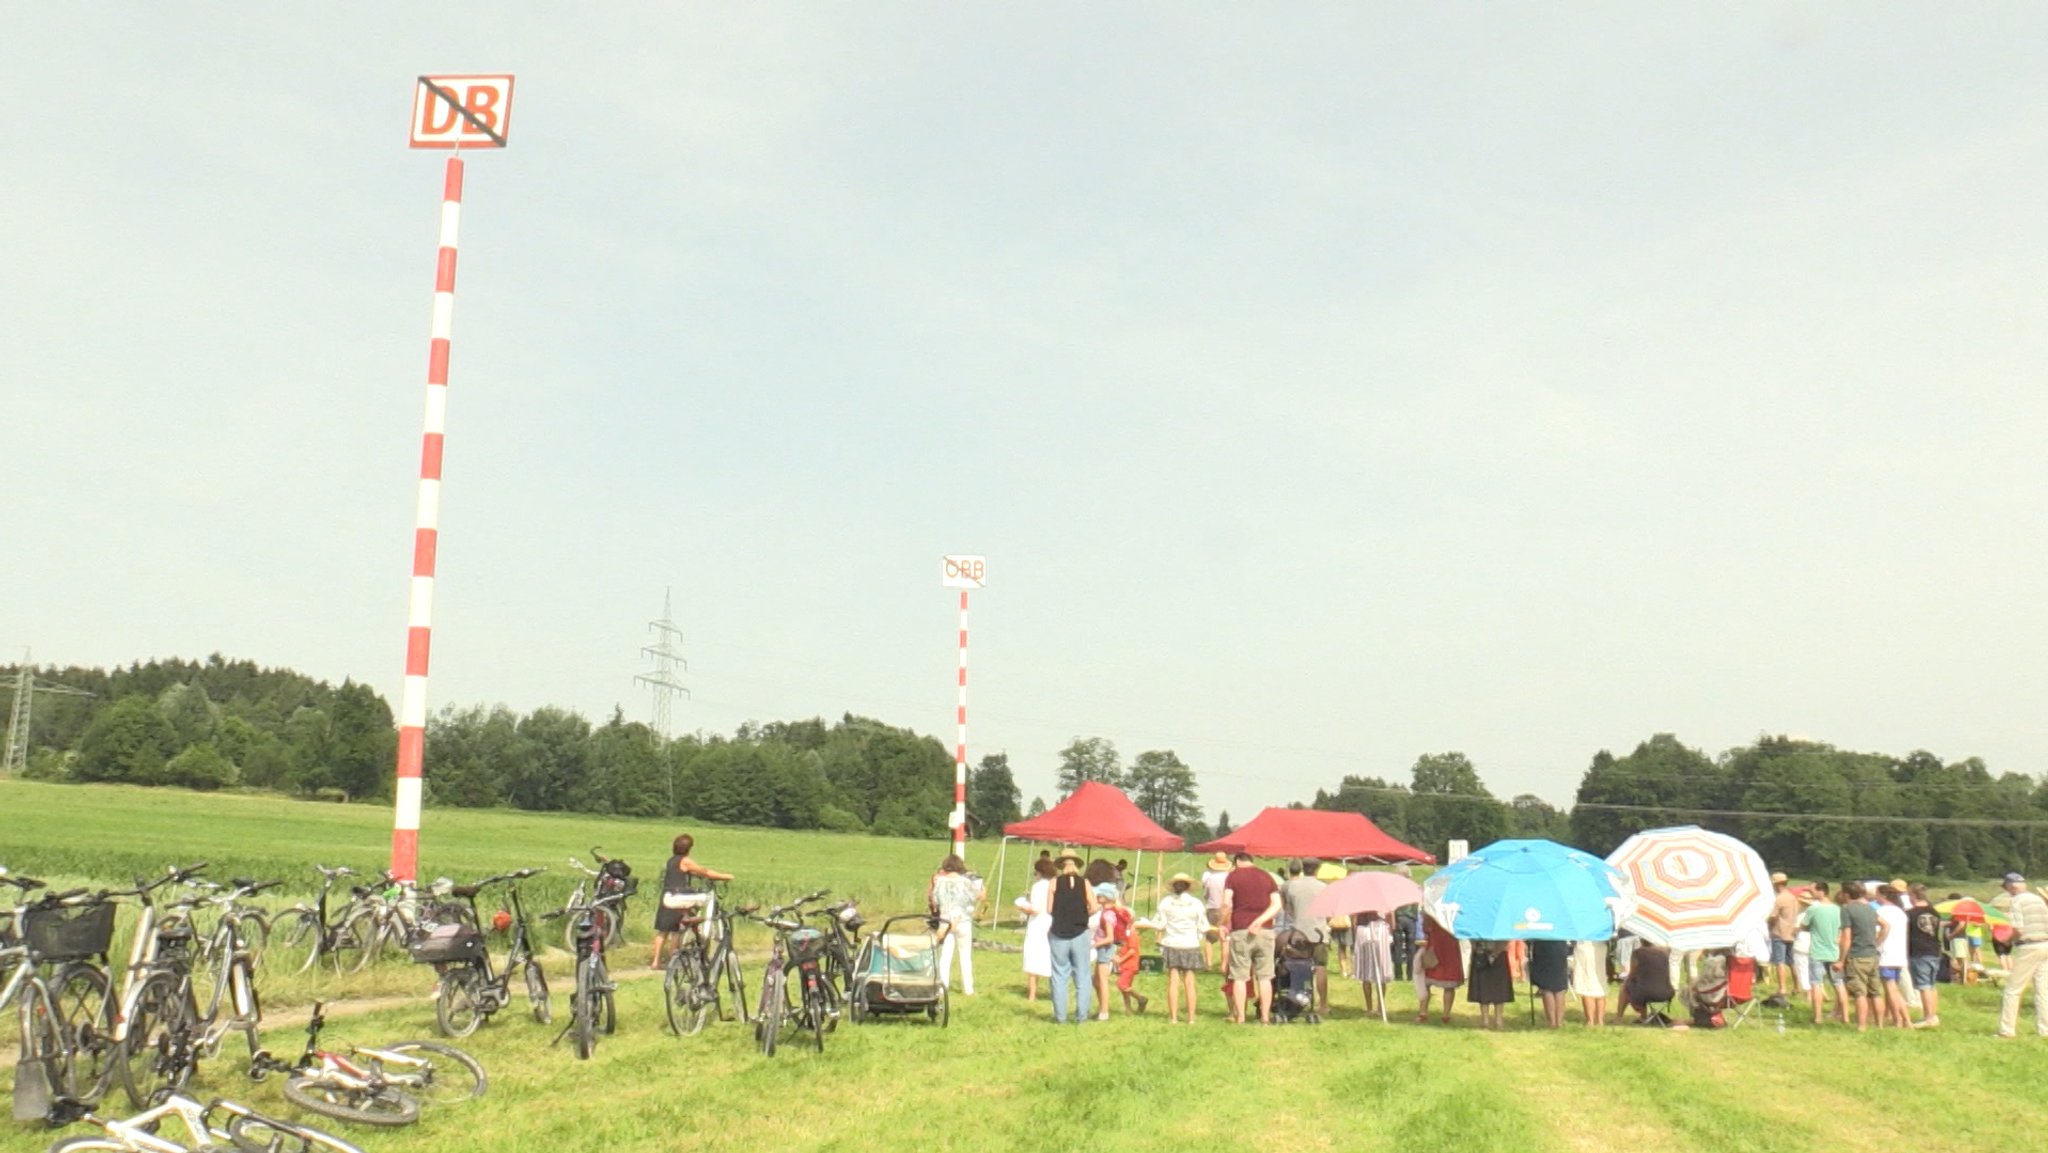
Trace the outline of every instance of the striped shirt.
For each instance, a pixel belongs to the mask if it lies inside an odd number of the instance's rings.
[[[2048,943],[2048,901],[2035,892],[2022,892],[2012,897],[2008,913],[2014,924],[2017,942],[2021,944]]]

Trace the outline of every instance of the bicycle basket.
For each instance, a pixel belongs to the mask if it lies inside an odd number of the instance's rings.
[[[414,962],[424,964],[440,964],[483,960],[487,954],[483,934],[468,925],[451,924],[439,926],[409,944],[408,949]]]
[[[30,908],[21,912],[21,936],[28,948],[42,959],[48,961],[81,960],[106,953],[110,948],[117,907],[110,901],[83,907]]]
[[[800,964],[817,961],[826,950],[826,937],[820,930],[805,928],[792,931],[787,939],[791,961]]]

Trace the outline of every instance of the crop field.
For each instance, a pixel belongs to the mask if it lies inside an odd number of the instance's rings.
[[[620,1029],[586,1063],[521,1014],[503,1012],[462,1044],[487,1065],[492,1087],[483,1101],[428,1112],[419,1125],[387,1132],[332,1126],[369,1150],[926,1150],[1332,1149],[1491,1150],[1963,1150],[2008,1143],[2048,1127],[2048,1041],[1993,1039],[1996,992],[1945,987],[1940,1030],[1859,1035],[1836,1025],[1819,1029],[1761,1010],[1740,1031],[1540,1030],[1515,1006],[1505,1033],[1484,1033],[1462,1003],[1451,1027],[1413,1025],[1412,994],[1394,989],[1392,1024],[1365,1017],[1357,987],[1336,981],[1335,1014],[1321,1026],[1228,1027],[1213,978],[1203,982],[1202,1020],[1192,1027],[1166,1024],[1159,977],[1140,977],[1152,1011],[1064,1029],[1050,1024],[1047,1003],[1026,1004],[1014,952],[977,951],[979,996],[956,998],[947,1028],[916,1019],[841,1026],[818,1052],[800,1045],[763,1059],[743,1024],[715,1022],[694,1038],[665,1031],[658,981],[646,980],[645,895],[636,901],[636,937],[618,956]],[[212,860],[214,875],[286,876],[304,897],[315,861],[375,871],[388,848],[387,811],[257,798],[0,782],[0,864],[55,880],[113,884],[177,861]],[[942,843],[697,827],[700,860],[741,874],[740,898],[774,900],[820,886],[860,897],[873,915],[915,908]],[[430,810],[422,839],[423,872],[461,878],[536,863],[552,871],[531,893],[535,910],[557,904],[569,886],[565,859],[598,844],[652,875],[677,828],[654,822]],[[265,969],[268,1048],[296,1052],[306,1002],[335,1001],[328,1040],[372,1043],[432,1035],[431,972],[390,963],[360,975],[315,977]],[[290,1115],[273,1081],[249,1083],[233,1043],[202,1071],[198,1090]],[[0,1153],[43,1149],[59,1134],[15,1125],[0,1131]],[[564,988],[569,958],[558,950],[547,958],[554,987]],[[0,1020],[1,1061],[11,1062],[15,1023]],[[1021,887],[1015,848],[1003,903]],[[993,847],[976,846],[972,864],[992,869]],[[764,942],[749,937],[751,975]]]

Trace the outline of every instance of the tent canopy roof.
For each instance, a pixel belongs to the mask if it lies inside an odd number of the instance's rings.
[[[1006,835],[1021,839],[1085,846],[1167,851],[1181,850],[1184,839],[1164,829],[1147,817],[1121,790],[1101,782],[1084,782],[1075,792],[1042,815],[1003,826]]]
[[[1386,834],[1361,813],[1267,807],[1252,820],[1227,835],[1197,846],[1198,851],[1247,852],[1256,857],[1299,857],[1386,862],[1434,863],[1436,857]]]

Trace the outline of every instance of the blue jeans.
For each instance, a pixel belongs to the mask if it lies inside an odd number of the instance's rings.
[[[1055,1022],[1065,1023],[1070,1019],[1069,1011],[1073,996],[1068,988],[1070,983],[1078,992],[1078,1013],[1073,1019],[1077,1021],[1090,1019],[1092,1013],[1091,944],[1089,935],[1085,932],[1070,938],[1051,937],[1049,941],[1052,953],[1051,997]]]

